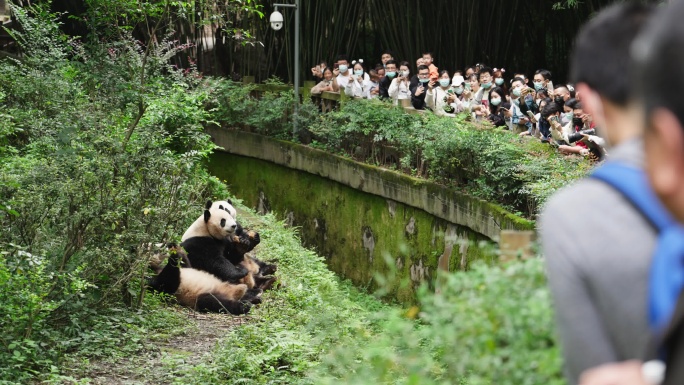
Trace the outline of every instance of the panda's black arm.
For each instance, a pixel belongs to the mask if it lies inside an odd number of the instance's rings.
[[[176,293],[180,284],[180,269],[178,265],[178,257],[173,253],[169,258],[167,264],[161,272],[149,282],[149,286],[155,291],[171,294]]]
[[[196,269],[205,271],[214,275],[224,281],[236,281],[246,276],[248,272],[244,267],[235,265],[223,256],[228,241],[219,241],[202,237],[188,238],[181,245],[186,251],[191,264]]]

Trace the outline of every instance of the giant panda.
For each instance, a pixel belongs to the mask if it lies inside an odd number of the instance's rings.
[[[230,199],[220,201],[216,201],[211,204],[210,210],[223,210],[229,213],[236,221],[236,228],[233,235],[229,236],[229,241],[224,251],[224,256],[236,266],[242,266],[255,277],[263,277],[273,274],[277,269],[276,264],[270,264],[249,256],[245,256],[246,253],[254,249],[260,242],[260,238],[258,233],[253,231],[245,231],[237,221],[237,212]],[[185,241],[195,230],[201,221],[201,217],[183,234],[182,241]],[[243,280],[250,288],[254,287],[254,279],[248,275]]]
[[[181,245],[187,253],[188,259],[193,268],[210,273],[223,281],[234,283],[241,283],[250,273],[246,268],[239,264],[234,264],[224,257],[225,250],[237,228],[237,223],[229,211],[208,201],[205,207],[204,214],[193,223],[184,234]],[[255,304],[261,303],[262,290],[251,286],[242,299]]]
[[[156,291],[174,295],[179,303],[194,310],[204,312],[222,312],[226,311],[236,315],[245,314],[249,312],[251,305],[248,301],[241,301],[249,288],[244,284],[235,285],[221,280],[209,273],[192,268],[188,261],[187,255],[175,245],[169,248],[169,255],[167,265],[159,271],[158,264],[162,261],[152,261],[151,265],[158,274],[149,281],[149,286]],[[182,269],[180,263],[185,265]]]
[[[181,245],[187,253],[189,261],[193,268],[207,272],[214,275],[223,281],[236,282],[246,276],[248,272],[244,267],[235,265],[223,257],[224,251],[228,244],[229,240],[237,228],[237,224],[233,216],[226,211],[213,207],[212,201],[208,201],[205,207],[204,214],[193,223],[183,235]]]

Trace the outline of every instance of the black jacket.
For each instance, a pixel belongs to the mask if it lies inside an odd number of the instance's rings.
[[[424,86],[424,91],[420,96],[415,96],[416,90],[421,84],[416,75],[411,80],[409,85],[409,89],[411,94],[411,103],[413,107],[417,110],[421,110],[425,109],[425,101],[427,86]]]

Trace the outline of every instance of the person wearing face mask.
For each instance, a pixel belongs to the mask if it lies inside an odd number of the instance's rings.
[[[504,78],[505,69],[500,69],[494,68],[492,73],[494,80],[494,87],[499,87],[503,88],[508,95],[509,91],[508,87],[506,84]]]
[[[415,110],[421,110],[425,109],[425,99],[429,81],[430,83],[429,74],[429,68],[424,65],[420,65],[417,69],[418,72],[416,76],[417,82],[410,84],[411,99],[411,103]]]
[[[369,98],[370,87],[372,86],[370,80],[369,75],[365,73],[363,65],[363,60],[359,59],[358,61],[353,61],[353,70],[352,81],[349,82],[345,88],[345,92],[348,96],[356,98]]]
[[[393,101],[394,105],[398,105],[398,100],[406,100],[410,99],[411,95],[409,87],[410,85],[410,76],[409,63],[405,61],[400,63],[399,72],[397,77],[393,79],[388,90],[388,94]]]
[[[523,90],[526,88],[523,84],[524,80],[520,78],[515,78],[511,85],[511,92],[509,96],[510,102],[510,129],[519,134],[523,132],[532,133],[532,125],[529,119],[521,109],[521,105],[525,104],[524,98],[522,94]]]
[[[592,175],[558,191],[547,201],[541,214],[538,227],[555,313],[567,380],[572,385],[579,383],[582,372],[590,368],[612,362],[642,358],[652,334],[649,325],[647,293],[649,270],[655,246],[656,231],[649,221],[600,171],[605,167],[610,174],[611,167],[626,167],[634,173],[643,175],[644,157],[641,137],[644,118],[636,100],[631,97],[630,70],[630,46],[653,12],[654,6],[631,2],[620,2],[601,11],[581,28],[570,57],[571,80],[582,99],[581,111],[590,113],[597,122],[599,134],[615,147],[609,149],[609,157]],[[654,63],[669,63],[661,54],[654,56]],[[671,50],[673,56],[681,57],[680,50]],[[628,384],[613,378],[612,384]],[[645,73],[652,74],[654,70],[650,65]],[[597,72],[597,62],[602,68]]]
[[[344,90],[348,83],[352,81],[352,72],[349,66],[349,61],[347,55],[339,55],[336,62],[337,68],[334,68],[333,72],[334,76],[333,81],[333,88],[334,92],[340,92],[340,89]]]
[[[533,80],[534,87],[536,91],[547,90],[549,87],[549,82],[551,82],[551,72],[545,69],[538,69],[535,73]]]
[[[467,88],[465,87],[466,83],[464,78],[460,75],[460,71],[459,74],[453,77],[452,82],[452,88],[456,96],[457,111],[469,111],[471,106],[472,94],[469,87]]]
[[[561,117],[561,123],[562,125],[566,125],[573,122],[574,116],[573,110],[578,102],[575,98],[571,98],[564,103],[564,112]]]
[[[440,72],[438,81],[430,80],[426,96],[426,104],[436,115],[453,117],[457,111],[457,100],[456,95],[451,88],[451,78],[446,70]]]
[[[477,104],[481,104],[485,106],[485,107],[489,107],[489,94],[493,86],[493,70],[488,67],[481,67],[479,74],[479,79],[480,89],[476,92],[475,96],[475,100]]]
[[[502,127],[509,128],[508,122],[510,122],[511,118],[510,104],[506,100],[506,94],[502,87],[496,87],[490,90],[490,95],[487,119],[496,127]]]
[[[393,60],[388,60],[385,64],[385,75],[380,81],[379,88],[379,92],[380,98],[385,99],[389,99],[389,88],[393,80],[397,77],[398,73],[397,63]]]

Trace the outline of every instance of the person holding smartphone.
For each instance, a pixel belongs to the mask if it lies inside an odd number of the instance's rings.
[[[388,94],[393,101],[394,105],[398,105],[398,100],[403,100],[410,99],[411,95],[410,88],[410,77],[409,63],[406,61],[402,61],[399,66],[399,71],[397,77],[393,79],[388,90]]]
[[[506,102],[506,94],[503,88],[499,87],[494,87],[489,93],[488,120],[496,127],[509,128],[507,122],[511,121],[512,111],[511,113],[510,103]]]
[[[440,71],[438,81],[430,80],[426,96],[426,104],[436,115],[453,117],[456,113],[461,111],[462,109],[455,93],[451,88],[451,84],[452,80],[447,70]]]
[[[429,69],[426,65],[421,65],[417,67],[417,82],[410,84],[411,99],[411,103],[413,107],[417,110],[421,110],[425,109],[425,99],[429,81]]]
[[[369,95],[370,89],[372,85],[369,76],[365,71],[363,64],[363,60],[359,59],[352,62],[353,66],[353,70],[352,79],[345,88],[345,92],[348,96],[356,98],[370,98]]]

